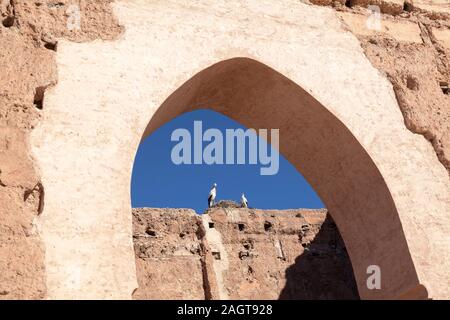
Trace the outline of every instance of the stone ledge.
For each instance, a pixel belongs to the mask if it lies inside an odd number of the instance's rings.
[[[400,42],[418,43],[422,43],[421,32],[419,27],[416,23],[408,22],[399,22],[382,19],[380,25],[380,29],[370,29],[367,24],[369,16],[350,13],[338,12],[337,14],[352,32],[358,35],[365,36],[380,35],[384,35],[391,37]]]
[[[447,0],[412,0],[412,10],[418,12],[424,13],[427,17],[433,20],[445,20],[450,19],[450,2]]]
[[[450,29],[442,29],[434,28],[433,27],[432,32],[437,41],[443,46],[447,49],[450,50]]]
[[[371,5],[378,6],[380,7],[380,12],[383,13],[393,15],[397,15],[403,12],[404,2],[403,0],[350,0],[350,6],[357,6],[361,7],[366,8]]]
[[[349,0],[349,6],[351,7],[356,6],[366,8],[370,5],[376,5],[380,7],[380,12],[387,14],[395,15],[399,14],[403,12],[404,2],[403,0]],[[310,0],[310,4],[311,3],[315,5],[328,6],[334,5],[333,6],[345,5],[347,1],[345,0]]]

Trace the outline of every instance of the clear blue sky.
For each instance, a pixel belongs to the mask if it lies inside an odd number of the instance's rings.
[[[143,141],[139,147],[135,160],[132,177],[131,189],[132,207],[156,207],[187,208],[195,209],[198,213],[202,213],[207,207],[207,197],[213,183],[218,183],[216,200],[233,200],[239,202],[243,191],[249,202],[249,207],[265,209],[318,208],[325,208],[319,197],[298,171],[280,154],[279,172],[275,175],[267,176],[260,175],[261,164],[224,165],[198,165],[174,164],[171,159],[172,148],[178,143],[171,140],[171,133],[178,128],[188,129],[193,136],[194,121],[202,121],[204,131],[209,128],[216,128],[222,131],[225,137],[225,129],[246,128],[234,121],[218,113],[207,110],[200,110],[184,114],[161,127]],[[209,143],[205,141],[204,146]]]

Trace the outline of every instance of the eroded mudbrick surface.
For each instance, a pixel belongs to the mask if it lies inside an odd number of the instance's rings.
[[[80,29],[69,30],[67,26],[68,18],[67,12],[70,5],[80,2],[65,0],[56,1],[44,0],[0,0],[0,230],[0,299],[40,299],[46,297],[45,249],[34,224],[34,219],[41,211],[45,202],[44,195],[45,186],[41,184],[38,171],[30,154],[29,141],[29,133],[36,125],[42,113],[46,88],[57,83],[56,59],[57,38],[65,38],[74,41],[90,41],[96,39],[115,39],[122,31],[112,13],[109,0],[92,0],[82,1],[80,6],[81,22]]]
[[[203,299],[207,298],[236,299],[359,299],[351,264],[343,242],[336,226],[326,210],[262,210],[241,208],[221,203],[201,216],[188,209],[166,209],[140,208],[133,209],[133,234],[139,287],[133,295],[133,299]],[[206,242],[208,246],[202,246],[202,242]]]
[[[58,40],[64,39],[76,42],[88,42],[100,39],[108,43],[117,43],[127,29],[119,24],[112,7],[119,3],[128,10],[122,13],[125,21],[128,13],[140,12],[139,3],[126,5],[122,1],[102,0],[0,0],[0,299],[42,299],[48,297],[79,298],[83,295],[74,283],[63,284],[58,280],[49,280],[48,271],[56,262],[45,256],[45,246],[52,246],[52,238],[44,244],[36,219],[46,212],[46,185],[36,158],[30,151],[30,133],[49,115],[46,109],[46,92],[58,84]],[[160,295],[166,298],[211,298],[256,297],[257,293],[265,297],[300,298],[332,298],[334,294],[351,298],[356,296],[352,286],[344,251],[339,241],[333,248],[328,240],[334,224],[327,219],[317,222],[307,222],[314,238],[309,251],[302,244],[309,235],[294,239],[302,230],[296,223],[292,230],[285,223],[304,219],[289,216],[273,218],[268,212],[221,208],[202,219],[184,210],[154,211],[151,222],[147,216],[140,223],[162,227],[153,236],[140,228],[135,220],[134,246],[140,250],[136,260],[140,287],[134,294],[133,298],[153,298]],[[367,60],[392,83],[398,105],[402,113],[406,128],[428,140],[441,164],[450,172],[450,3],[446,0],[310,0],[312,7],[329,6],[342,25],[342,32],[347,30],[357,37]],[[307,287],[310,280],[305,280],[303,274],[306,269],[312,278],[318,269],[336,280],[337,275],[328,272],[334,268],[347,271],[339,273],[339,279],[330,296],[321,296],[313,287],[307,292],[296,289],[290,284],[295,282]],[[421,240],[414,248],[417,260],[424,259],[422,265],[433,266],[433,260],[445,256],[445,252],[425,258],[434,246]],[[274,6],[271,23],[279,26],[277,18],[291,27],[299,22],[280,6]],[[124,289],[95,288],[91,297],[117,297],[132,296]],[[366,9],[370,5],[380,6],[381,20],[379,29],[367,28],[367,19],[372,13]],[[424,276],[432,287],[438,287],[439,297],[446,295],[441,280],[445,270]],[[403,217],[403,228],[410,233],[409,242],[424,236],[417,236],[413,217]],[[145,291],[146,287],[155,287],[161,280],[178,284],[167,290]],[[429,219],[431,228],[443,229],[444,212]],[[71,279],[68,275],[72,271],[55,269],[52,279]],[[244,11],[253,19],[260,18],[258,4]],[[262,219],[274,224],[272,231],[260,230]],[[85,107],[72,103],[66,107],[83,114]],[[190,277],[180,272],[183,262],[193,271]],[[56,126],[68,127],[69,117],[63,116]],[[172,12],[187,9],[168,2]],[[410,181],[416,187],[431,178],[426,176],[420,181]],[[106,287],[114,276],[104,271]],[[204,6],[199,12],[207,17],[210,6]],[[180,228],[189,232],[182,236],[173,232]],[[440,194],[438,200],[445,204],[448,195]],[[328,262],[322,268],[315,264],[322,259]],[[336,32],[333,23],[322,26]],[[266,37],[264,30],[258,30],[257,37]],[[177,216],[170,222],[161,215]],[[405,156],[415,159],[419,157],[413,152]],[[403,188],[395,196],[408,194]],[[333,261],[330,253],[340,251]],[[268,265],[262,265],[257,261],[271,261]],[[145,24],[149,20],[136,14]],[[325,14],[311,11],[319,18]],[[214,231],[208,229],[210,222],[214,224]],[[357,83],[361,90],[368,84]],[[80,14],[78,27],[76,13],[78,9]],[[53,136],[44,136],[49,141],[55,140]],[[182,290],[186,286],[190,288],[189,294]],[[60,135],[70,134],[61,128]],[[66,209],[72,214],[78,208]],[[127,27],[136,28],[134,21]],[[360,95],[363,91],[348,94]],[[49,295],[48,286],[54,289]],[[274,271],[267,272],[269,265]],[[68,196],[63,189],[60,194]],[[126,238],[122,243],[132,242]],[[163,266],[169,271],[161,272]],[[327,97],[320,88],[319,93]],[[324,28],[323,37],[328,33]]]

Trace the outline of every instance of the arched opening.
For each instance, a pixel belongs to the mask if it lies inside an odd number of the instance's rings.
[[[286,209],[301,208],[318,209],[326,208],[320,198],[294,166],[275,150],[270,151],[267,141],[238,123],[214,111],[206,109],[185,113],[162,126],[141,142],[134,161],[131,184],[131,200],[133,208],[151,207],[162,208],[191,208],[201,215],[207,208],[206,196],[214,182],[218,183],[218,193],[216,201],[230,200],[240,204],[242,192],[248,198],[249,206],[260,209]],[[214,133],[220,132],[217,143],[213,145],[213,141],[205,140],[199,142],[198,135],[201,134],[201,139],[208,136],[212,129]],[[179,140],[176,134],[180,129],[189,132],[188,136]],[[185,147],[187,142],[189,150],[183,158],[178,157],[185,151],[174,147],[181,145]],[[200,164],[195,162],[194,150],[201,152]],[[226,150],[233,146],[232,161]],[[262,174],[264,168],[271,170],[270,174]],[[238,162],[237,151],[244,151]],[[244,143],[237,142],[239,137],[244,137]],[[212,147],[222,145],[209,153]],[[249,156],[251,150],[255,151],[255,155]],[[260,150],[264,154],[262,159],[259,155]],[[232,133],[233,142],[228,142]],[[208,157],[211,153],[215,158]],[[200,143],[202,148],[196,148]],[[195,132],[196,128],[202,132]],[[183,163],[177,162],[183,159]]]
[[[210,110],[198,110],[183,114],[162,126],[141,142],[134,162],[131,185],[131,195],[133,219],[133,230],[138,288],[133,294],[133,299],[289,299],[358,299],[358,294],[351,264],[339,232],[319,197],[298,171],[282,155],[272,149],[268,158],[254,162],[249,161],[268,150],[267,141],[227,117]],[[237,164],[238,139],[234,137],[232,153],[228,134],[237,132],[246,133],[244,155]],[[207,138],[210,132],[216,133],[217,147],[213,153],[218,163],[211,164],[208,150],[213,143]],[[217,182],[217,195],[214,207],[208,208],[206,198],[213,182]],[[186,144],[184,163],[179,163],[177,146]],[[188,134],[181,142],[171,138],[181,130]],[[196,157],[192,154],[200,144],[202,157]],[[249,199],[244,207],[241,202],[241,191]],[[263,168],[272,168],[270,176],[261,174]],[[208,252],[200,243],[210,246]],[[194,157],[202,163],[194,164]]]
[[[393,199],[383,178],[373,161],[358,141],[340,120],[335,117],[329,110],[298,85],[269,67],[251,59],[243,58],[236,58],[220,62],[198,73],[169,96],[150,121],[143,135],[143,139],[165,123],[181,114],[194,110],[207,108],[223,114],[249,128],[261,129],[280,128],[280,152],[301,172],[323,200],[339,229],[350,257],[360,297],[364,299],[393,299],[401,297],[418,298],[425,298],[427,294],[425,288],[420,285]],[[367,283],[369,266],[377,266],[381,271],[381,289],[369,289]]]

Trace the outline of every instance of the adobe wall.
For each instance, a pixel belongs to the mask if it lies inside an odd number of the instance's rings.
[[[134,155],[145,128],[155,112],[172,93],[195,74],[217,62],[236,57],[247,57],[265,64],[289,78],[312,95],[348,128],[376,164],[392,195],[420,283],[426,287],[430,298],[448,298],[448,259],[450,196],[449,177],[449,96],[443,93],[449,80],[448,6],[446,2],[412,1],[400,12],[400,1],[351,1],[346,8],[341,1],[313,1],[334,9],[292,1],[275,2],[249,1],[245,3],[208,1],[183,6],[175,1],[114,1],[84,1],[82,7],[82,30],[72,32],[66,28],[66,10],[71,1],[40,1],[38,5],[32,2],[1,0],[0,41],[10,45],[0,48],[0,131],[0,184],[1,222],[0,298],[129,298],[137,286],[132,241],[129,183]],[[365,24],[366,12],[361,8],[367,4],[382,4],[382,31],[368,30]]]
[[[210,243],[211,251],[215,259],[213,265],[216,277],[219,290],[221,299],[359,299],[357,288],[350,260],[336,225],[325,210],[265,210],[236,208],[232,206],[217,207],[209,210],[202,218],[207,221],[211,221],[213,225],[205,224],[206,238]],[[211,233],[215,229],[220,236],[219,242],[210,241]]]
[[[325,210],[264,210],[239,208],[223,202],[200,216],[188,209],[171,209],[137,208],[133,209],[133,234],[137,268],[138,288],[133,295],[133,299],[315,299],[359,299],[350,261],[336,226]]]
[[[136,258],[136,272],[139,286],[133,294],[133,298],[138,300],[147,299],[179,299],[200,300],[205,299],[204,269],[205,259],[201,244],[202,234],[200,228],[200,219],[192,209],[167,209],[145,208],[134,208],[133,213],[133,239]]]
[[[83,29],[72,31],[68,30],[66,11],[70,3],[75,1],[62,0],[58,1],[0,0],[0,299],[42,299],[47,297],[47,291],[45,257],[45,247],[36,220],[45,207],[45,187],[42,183],[37,164],[31,153],[30,146],[30,133],[38,124],[43,112],[43,101],[45,89],[55,84],[58,80],[56,58],[57,39],[65,38],[75,42],[90,41],[97,39],[111,40],[117,37],[122,31],[113,14],[110,0],[87,0],[80,4]]]

